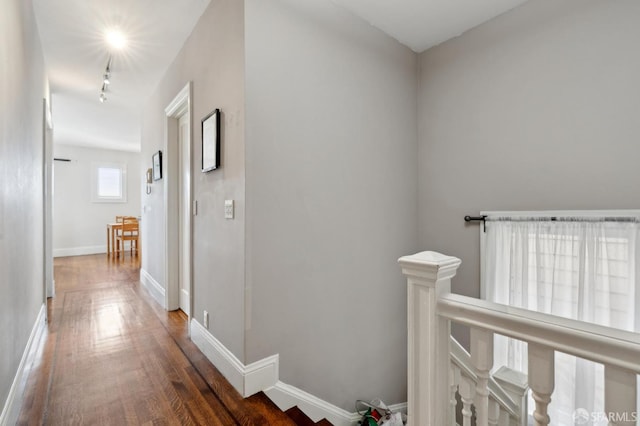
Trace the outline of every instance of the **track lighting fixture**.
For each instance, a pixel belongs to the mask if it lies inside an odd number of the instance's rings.
[[[111,82],[110,80],[111,76],[111,66],[112,58],[110,55],[103,76],[103,80],[99,98],[100,102],[103,103],[107,100],[106,93],[108,86]]]
[[[105,95],[106,89],[107,89],[105,84],[103,83],[101,90],[99,99],[101,103],[103,103],[107,100],[106,93]]]

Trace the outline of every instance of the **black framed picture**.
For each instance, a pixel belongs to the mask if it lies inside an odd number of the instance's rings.
[[[220,164],[220,109],[216,109],[201,120],[202,130],[202,172],[206,172],[217,169]]]
[[[153,168],[152,166],[153,173],[153,180],[156,181],[162,179],[162,153],[163,152],[159,151],[157,153],[153,154],[152,159]]]

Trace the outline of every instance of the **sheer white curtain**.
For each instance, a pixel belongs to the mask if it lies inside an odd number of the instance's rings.
[[[563,218],[562,222],[531,218],[514,221],[504,218],[493,218],[487,222],[484,251],[484,282],[486,298],[491,301],[631,331],[640,331],[640,307],[636,308],[637,296],[636,271],[640,264],[637,260],[638,224],[629,222],[615,222],[592,218]],[[604,412],[604,366],[556,352],[555,389],[550,406],[551,425],[574,425],[573,413],[578,407],[594,413]],[[495,351],[495,366],[505,365],[527,373],[527,344],[497,335]],[[599,425],[607,423],[596,422],[587,424]]]

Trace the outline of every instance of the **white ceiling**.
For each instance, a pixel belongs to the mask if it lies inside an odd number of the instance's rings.
[[[332,0],[410,48],[416,52],[422,52],[433,46],[437,45],[526,2],[528,0]]]
[[[210,0],[33,0],[36,18],[41,38],[52,92],[54,141],[58,143],[140,151],[140,110],[177,54]],[[105,40],[105,31],[118,27],[127,37],[127,47],[119,51],[111,51]],[[105,104],[98,101],[103,75],[110,54],[112,54],[111,79]]]
[[[173,60],[208,4],[209,0],[33,0],[53,96],[54,141],[60,143],[136,151],[140,150],[140,110]],[[348,10],[417,52],[421,52],[522,4],[527,0],[314,0],[331,1]],[[105,30],[117,27],[127,36],[128,42],[126,49],[110,52],[104,37]],[[104,71],[110,54],[113,58],[111,69],[112,79],[105,104],[98,101]],[[311,0],[300,0],[301,7]]]

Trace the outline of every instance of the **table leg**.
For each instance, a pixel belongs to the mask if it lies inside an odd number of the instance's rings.
[[[112,252],[115,256],[119,256],[119,252],[116,251],[115,240],[115,233],[117,232],[117,228],[116,227],[112,227],[111,232],[111,240]]]
[[[110,228],[107,224],[107,256],[109,257],[111,253],[111,237]]]

